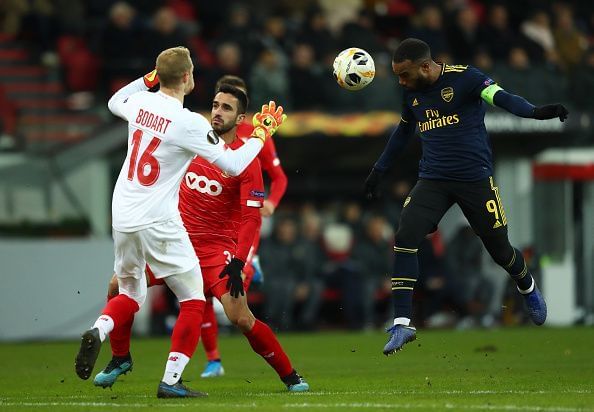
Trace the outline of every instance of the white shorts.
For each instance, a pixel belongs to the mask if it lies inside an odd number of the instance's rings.
[[[187,272],[194,268],[199,262],[187,233],[181,221],[175,219],[139,231],[126,233],[113,230],[114,248],[115,259],[114,264],[114,272],[119,277],[133,277],[137,279],[144,279],[145,265],[149,265],[154,275],[158,279]]]

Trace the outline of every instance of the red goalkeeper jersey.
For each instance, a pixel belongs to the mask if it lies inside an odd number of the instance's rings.
[[[202,266],[216,266],[225,264],[225,260],[234,256],[245,262],[261,222],[259,210],[264,198],[264,188],[259,160],[255,159],[238,177],[227,176],[216,166],[197,156],[191,163],[186,172],[180,188],[179,199],[179,209],[184,223]],[[241,139],[236,139],[227,149],[236,149],[244,144]]]
[[[286,190],[288,181],[276,151],[276,147],[272,138],[267,138],[263,147],[258,155],[262,170],[268,174],[271,182],[270,187],[270,191],[268,195],[267,200],[271,201],[275,207],[277,207]],[[243,122],[238,127],[237,132],[237,136],[243,138],[249,137],[253,131],[253,126],[247,122]]]

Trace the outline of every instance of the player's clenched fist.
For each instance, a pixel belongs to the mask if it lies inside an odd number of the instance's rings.
[[[277,108],[275,101],[270,101],[269,104],[262,105],[262,110],[254,115],[252,121],[254,129],[252,136],[260,138],[263,142],[268,138],[275,133],[278,128],[284,122],[287,117],[283,112],[283,106],[278,106]]]
[[[143,76],[143,79],[145,84],[149,89],[159,84],[159,80],[156,69],[155,69]]]

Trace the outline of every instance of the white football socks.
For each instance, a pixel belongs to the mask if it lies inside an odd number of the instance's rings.
[[[394,319],[394,325],[400,325],[409,326],[410,324],[410,319],[405,317],[399,317]]]
[[[527,290],[523,290],[518,287],[517,288],[520,293],[524,295],[531,293],[533,291],[535,287],[535,282],[533,278],[532,281],[531,285]]]
[[[93,328],[98,328],[101,342],[104,342],[107,336],[114,328],[114,321],[110,316],[106,315],[101,315],[97,320],[93,326]]]
[[[166,365],[165,372],[162,381],[169,385],[173,385],[178,382],[181,377],[182,373],[190,358],[182,353],[176,352],[170,352],[168,358]]]

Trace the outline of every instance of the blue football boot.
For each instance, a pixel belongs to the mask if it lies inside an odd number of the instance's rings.
[[[120,357],[113,356],[111,360],[105,368],[95,376],[94,381],[94,386],[99,386],[104,388],[111,387],[116,381],[120,375],[125,375],[127,372],[132,371],[133,362],[130,354],[126,355],[128,356]]]
[[[532,292],[526,294],[522,294],[524,300],[527,307],[530,318],[536,325],[541,325],[545,322],[547,315],[547,308],[546,303],[540,291],[535,284]]]
[[[400,351],[405,344],[414,341],[416,338],[416,329],[413,327],[402,325],[395,325],[385,330],[391,334],[389,339],[387,343],[384,347],[383,352],[386,356],[390,355],[396,352],[396,351]]]
[[[160,383],[158,387],[157,398],[184,398],[205,397],[209,395],[204,392],[195,391],[188,388],[184,385],[181,379],[178,382],[172,385],[169,385],[162,381]]]
[[[218,361],[209,361],[206,366],[205,369],[201,375],[202,378],[207,378],[214,377],[223,376],[225,372],[221,362],[220,360]]]
[[[252,258],[251,263],[254,269],[254,273],[252,279],[252,283],[256,284],[260,284],[264,282],[264,274],[261,266],[259,260],[259,256],[257,255]]]
[[[309,385],[295,370],[291,374],[281,379],[286,384],[288,392],[306,392],[310,390]]]

